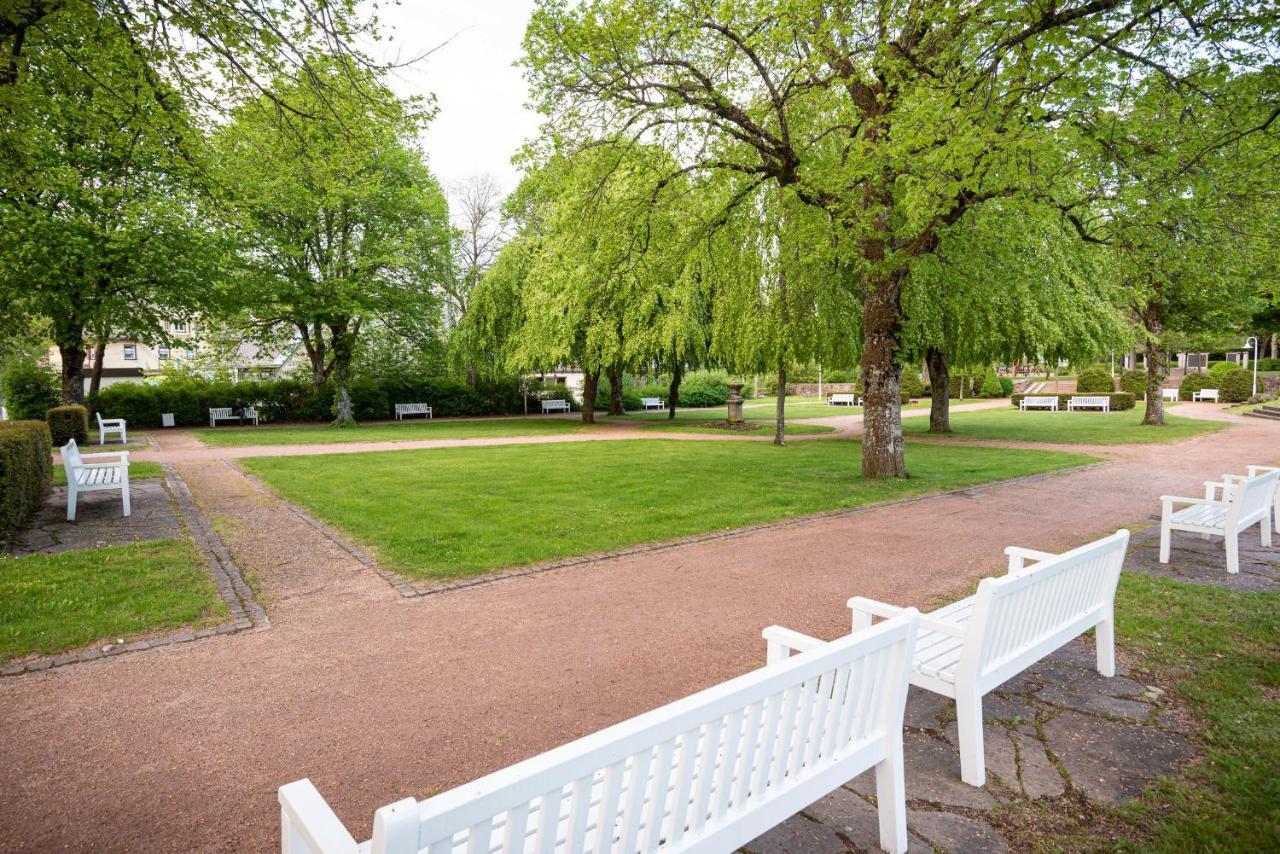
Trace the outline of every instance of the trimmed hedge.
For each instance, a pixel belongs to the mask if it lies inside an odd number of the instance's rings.
[[[1220,377],[1228,372],[1239,367],[1237,363],[1226,361],[1215,361],[1209,363],[1207,371],[1211,376]]]
[[[52,445],[47,423],[37,420],[0,421],[0,546],[7,545],[35,511],[52,483]]]
[[[1251,371],[1239,367],[1223,372],[1219,378],[1219,385],[1220,399],[1226,402],[1239,403],[1247,401],[1252,395],[1253,376]]]
[[[1145,371],[1135,370],[1127,370],[1120,376],[1119,383],[1120,390],[1134,395],[1136,399],[1141,399],[1145,397],[1146,390],[1147,374]]]
[[[1104,395],[1110,398],[1110,407],[1112,411],[1126,410],[1131,409],[1135,406],[1135,395],[1125,392],[1112,392]],[[1071,398],[1083,394],[1079,392],[1057,394],[1060,409],[1065,411]],[[1028,395],[1021,393],[1012,395],[1011,404],[1016,407],[1020,404],[1021,400]],[[1046,397],[1055,395],[1033,394],[1032,397]],[[1105,396],[1102,394],[1092,394],[1089,396]]]
[[[1260,358],[1257,362],[1257,369],[1260,371],[1280,371],[1280,358]]]
[[[992,399],[997,399],[1004,396],[1004,390],[1002,385],[999,380],[999,376],[994,368],[988,368],[985,374],[978,392],[979,398]]]
[[[1101,366],[1092,366],[1082,370],[1077,374],[1076,385],[1078,394],[1107,394],[1115,392],[1115,379],[1108,370]]]
[[[9,418],[15,420],[44,420],[47,410],[60,404],[60,386],[58,378],[52,370],[38,366],[34,363],[20,361],[11,365],[0,378],[0,391]]]
[[[82,405],[67,405],[52,408],[47,411],[45,419],[49,428],[52,444],[56,447],[60,447],[73,439],[80,445],[88,444],[88,410]]]
[[[1207,388],[1218,388],[1220,379],[1206,372],[1204,373],[1189,373],[1184,377],[1179,386],[1179,399],[1183,401],[1190,401],[1194,392]]]
[[[903,371],[901,377],[901,391],[903,395],[910,399],[917,399],[924,396],[924,385],[920,377],[914,369],[908,368]]]

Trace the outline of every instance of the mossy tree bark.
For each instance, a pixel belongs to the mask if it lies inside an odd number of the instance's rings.
[[[946,352],[939,347],[929,347],[926,352],[926,360],[931,386],[930,433],[944,434],[951,432],[949,421],[949,366]]]

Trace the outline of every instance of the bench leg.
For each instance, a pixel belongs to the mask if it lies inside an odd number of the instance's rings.
[[[1108,618],[1098,623],[1095,630],[1096,667],[1099,674],[1105,677],[1115,677],[1114,630],[1114,616],[1109,616]]]
[[[972,786],[980,787],[985,784],[985,766],[982,703],[982,696],[974,690],[957,686],[956,709],[962,780]]]
[[[122,496],[123,516],[129,517],[131,514],[130,491],[129,482],[126,475],[122,488]]]
[[[1166,565],[1170,561],[1171,541],[1171,529],[1169,525],[1169,519],[1166,517],[1162,519],[1160,535],[1159,562]]]
[[[891,854],[908,851],[905,799],[905,777],[902,739],[899,734],[890,750],[890,755],[875,766],[876,786],[880,847]]]
[[[1225,541],[1227,560],[1227,566],[1229,574],[1239,574],[1238,533],[1233,531],[1227,531],[1225,535]]]
[[[67,512],[66,517],[69,522],[75,520],[77,499],[77,494],[74,488],[68,487]]]
[[[1261,528],[1261,545],[1268,548],[1272,546],[1272,531],[1270,513],[1264,514],[1260,522]]]

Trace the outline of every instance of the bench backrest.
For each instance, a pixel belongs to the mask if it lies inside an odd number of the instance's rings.
[[[543,408],[569,408],[570,406],[568,401],[559,399],[549,399],[541,401]]]
[[[1122,529],[1112,535],[1000,577],[983,579],[979,584],[957,677],[975,680],[982,690],[990,690],[1062,645],[1110,613],[1129,540],[1129,530]]]
[[[372,850],[382,852],[567,852],[733,850],[877,763],[899,744],[918,615],[913,612],[749,673],[588,736],[417,804],[410,799],[380,809],[375,816]],[[296,833],[311,846],[318,834]]]
[[[76,441],[71,438],[60,450],[63,466],[68,478],[69,484],[74,482],[73,472],[78,468],[84,465]]]
[[[396,410],[402,412],[424,412],[429,408],[428,404],[422,403],[398,403],[394,405]]]
[[[95,416],[98,424],[101,428],[103,425],[103,419],[100,412],[95,412]]]
[[[1249,526],[1269,513],[1277,482],[1280,477],[1280,469],[1241,480],[1230,493],[1231,509],[1231,516],[1236,527]]]
[[[1207,388],[1205,389],[1201,389],[1198,393],[1201,398],[1211,398],[1217,401],[1219,393],[1219,390],[1215,388]]]
[[[1077,405],[1109,405],[1111,399],[1106,396],[1073,396],[1070,401]]]
[[[211,418],[226,419],[236,417],[233,413],[231,407],[211,407],[209,410]],[[244,415],[251,416],[256,414],[254,406],[244,406]]]
[[[642,405],[661,405],[661,398],[651,397],[642,397],[641,399]]]
[[[834,393],[829,396],[829,400],[842,402],[847,401],[852,401],[856,398],[854,394],[844,393]]]
[[[1023,398],[1023,403],[1027,405],[1056,405],[1058,401],[1057,396],[1027,396]]]

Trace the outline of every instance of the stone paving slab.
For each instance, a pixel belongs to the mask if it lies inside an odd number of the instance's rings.
[[[1171,542],[1170,564],[1160,564],[1158,517],[1156,527],[1136,534],[1131,543],[1124,570],[1159,576],[1194,584],[1218,586],[1239,590],[1268,591],[1280,589],[1280,535],[1273,534],[1273,547],[1268,549],[1261,545],[1259,527],[1254,527],[1239,536],[1240,572],[1234,575],[1227,572],[1225,550],[1222,537],[1202,539],[1199,535],[1174,531]]]
[[[13,555],[51,553],[182,537],[183,522],[161,479],[142,479],[130,483],[131,516],[123,517],[119,492],[103,491],[85,493],[78,497],[76,522],[66,521],[67,491],[65,487],[55,487],[39,508],[30,527],[19,534],[9,548]]]

